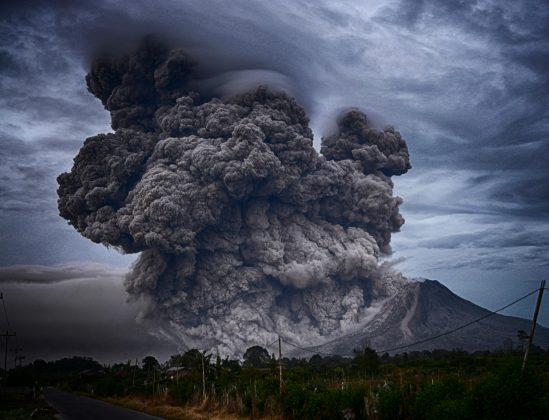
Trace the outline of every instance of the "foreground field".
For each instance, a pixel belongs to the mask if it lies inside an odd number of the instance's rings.
[[[379,355],[367,347],[355,352],[355,358],[327,357],[315,355],[309,359],[282,359],[282,383],[279,362],[262,347],[248,349],[243,361],[216,358],[195,349],[173,357],[162,365],[152,356],[146,357],[141,364],[123,363],[105,367],[92,360],[78,357],[51,362],[36,362],[18,372],[39,383],[55,385],[69,391],[82,393],[115,404],[167,419],[310,419],[314,420],[331,419],[499,419],[549,419],[549,352],[538,348],[532,353],[526,371],[521,371],[522,352],[517,350],[468,354],[461,351],[442,351],[405,353],[397,356]]]

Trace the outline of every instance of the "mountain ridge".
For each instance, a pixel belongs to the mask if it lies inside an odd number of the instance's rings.
[[[520,344],[517,335],[518,330],[530,332],[531,320],[494,313],[455,294],[438,281],[427,279],[411,279],[401,283],[396,287],[392,285],[392,293],[376,301],[380,307],[372,318],[359,329],[319,345],[307,347],[307,351],[295,349],[289,353],[293,356],[309,356],[315,352],[345,356],[351,356],[354,349],[368,345],[380,353],[388,352],[392,354],[404,352],[440,349],[452,350],[458,349],[470,352],[501,349],[511,344],[515,347]],[[538,324],[533,344],[544,348],[549,347],[549,329]],[[445,335],[450,331],[469,323],[473,323],[452,333]],[[439,335],[436,339],[429,340]],[[473,321],[483,318],[477,322]]]

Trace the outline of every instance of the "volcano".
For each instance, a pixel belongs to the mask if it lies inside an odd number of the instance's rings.
[[[519,330],[530,332],[532,320],[497,314],[458,296],[438,281],[420,278],[412,279],[396,278],[391,284],[373,285],[374,294],[369,307],[370,316],[361,328],[320,345],[307,348],[310,352],[294,348],[291,355],[306,357],[314,352],[350,356],[353,350],[367,345],[373,348],[381,354],[387,352],[391,354],[415,351],[442,349],[450,350],[457,349],[469,352],[502,349],[506,343],[518,346],[520,341],[516,335]],[[549,347],[549,329],[538,324],[535,335],[534,344],[543,348]],[[472,322],[473,323],[452,333],[429,340]]]

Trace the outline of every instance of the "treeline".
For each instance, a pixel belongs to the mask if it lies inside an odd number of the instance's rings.
[[[222,409],[240,416],[303,419],[544,419],[549,419],[549,352],[536,348],[531,354],[526,372],[521,372],[522,352],[516,350],[470,354],[459,350],[451,351],[439,350],[378,356],[375,351],[367,347],[356,351],[354,358],[314,355],[308,359],[282,359],[283,381],[279,382],[279,361],[264,348],[256,346],[247,350],[242,361],[221,358],[195,350],[172,356],[166,363],[160,363],[152,356],[145,357],[139,365],[130,361],[105,367],[90,359],[78,357],[51,362],[36,361],[31,365],[12,372],[39,382],[103,397],[133,396],[176,405],[200,406],[204,409]]]

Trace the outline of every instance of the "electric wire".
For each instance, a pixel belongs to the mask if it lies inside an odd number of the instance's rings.
[[[272,342],[271,343],[266,345],[267,348],[269,348],[278,341],[278,338],[276,339]]]

